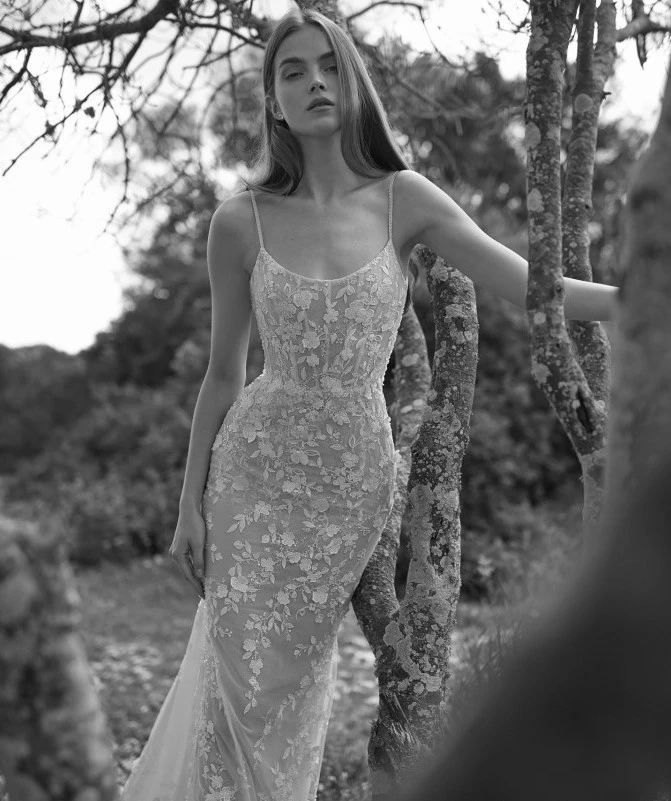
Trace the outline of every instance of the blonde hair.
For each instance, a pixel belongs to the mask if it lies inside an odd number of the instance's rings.
[[[340,85],[341,127],[341,147],[344,160],[355,173],[370,178],[379,178],[387,172],[412,168],[395,142],[387,116],[379,96],[362,59],[351,40],[339,26],[320,12],[296,7],[289,10],[279,21],[267,42],[262,67],[263,93],[264,104],[261,112],[260,129],[251,164],[252,179],[241,179],[246,188],[273,194],[290,195],[297,189],[303,174],[303,158],[299,142],[290,130],[285,120],[276,120],[270,104],[274,97],[275,58],[278,48],[287,36],[309,25],[314,26],[321,30],[334,51]],[[409,287],[404,312],[411,301],[411,287]],[[413,287],[418,276],[413,264]]]

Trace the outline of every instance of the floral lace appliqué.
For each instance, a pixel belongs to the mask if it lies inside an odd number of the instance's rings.
[[[397,459],[382,384],[403,311],[406,282],[390,245],[354,275],[333,281],[312,280],[287,271],[262,250],[251,278],[252,300],[265,355],[264,372],[244,390],[230,409],[212,446],[212,458],[203,503],[207,529],[206,603],[209,633],[215,648],[221,651],[220,677],[212,696],[226,696],[257,787],[255,796],[236,789],[231,800],[280,801],[315,797],[334,687],[338,627],[392,507]],[[215,704],[203,721],[205,736],[222,713]],[[295,793],[298,782],[304,782],[305,794]],[[221,786],[235,786],[232,775]]]
[[[252,302],[265,354],[264,372],[247,386],[231,406],[213,442],[202,503],[207,532],[204,599],[199,604],[189,645],[178,675],[162,707],[146,747],[122,795],[123,801],[315,801],[336,680],[338,627],[392,509],[397,461],[382,383],[403,313],[407,284],[389,238],[388,246],[355,273],[333,281],[312,280],[285,270],[262,247],[250,280]]]

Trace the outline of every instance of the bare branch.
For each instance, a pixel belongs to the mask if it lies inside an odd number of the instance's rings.
[[[511,29],[504,32],[517,34],[526,29],[530,23],[530,18],[528,9],[523,19],[517,22],[512,19],[509,12],[504,7],[504,0],[497,0],[495,5],[494,0],[490,0],[487,4],[489,8],[495,12],[497,16],[497,28],[502,31],[505,31],[501,24],[501,19],[505,19],[511,26]]]
[[[20,69],[16,73],[14,77],[4,88],[0,94],[0,106],[13,87],[19,85],[24,76],[28,74],[27,66],[31,56],[31,52],[27,51],[24,57],[24,61]]]
[[[78,100],[73,109],[61,118],[57,123],[53,124],[47,123],[47,127],[27,145],[12,160],[9,165],[2,174],[4,176],[16,163],[24,154],[30,150],[40,141],[46,137],[51,136],[56,128],[64,124],[70,117],[77,112],[83,103],[97,91],[101,88],[97,86],[89,92],[87,96],[82,100]]]
[[[671,32],[671,24],[665,24],[651,19],[650,16],[644,13],[637,16],[623,28],[617,30],[617,41],[620,42],[627,39],[646,35],[652,33],[667,33]]]
[[[179,6],[179,0],[158,0],[157,5],[145,15],[134,21],[105,24],[101,24],[88,31],[74,32],[57,36],[42,36],[34,34],[31,30],[13,30],[0,26],[0,31],[11,37],[14,41],[10,44],[0,48],[0,56],[27,48],[50,47],[67,50],[81,45],[94,42],[110,41],[123,35],[138,33],[145,34],[171,13],[177,13]]]
[[[350,15],[346,16],[346,21],[348,24],[354,19],[368,12],[376,7],[384,5],[398,7],[405,6],[414,8],[421,13],[422,11],[422,6],[418,4],[410,2],[406,2],[403,0],[395,1],[397,0],[376,0],[376,1]]]

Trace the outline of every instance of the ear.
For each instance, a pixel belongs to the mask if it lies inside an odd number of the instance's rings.
[[[273,117],[277,117],[277,116],[281,111],[277,102],[275,98],[271,96],[268,96],[266,104],[268,109]]]

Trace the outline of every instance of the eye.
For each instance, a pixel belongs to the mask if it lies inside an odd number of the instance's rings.
[[[293,72],[285,75],[285,78],[288,79],[301,74],[300,72]],[[326,68],[327,69],[333,69],[331,70],[337,71],[337,65],[332,65]]]

